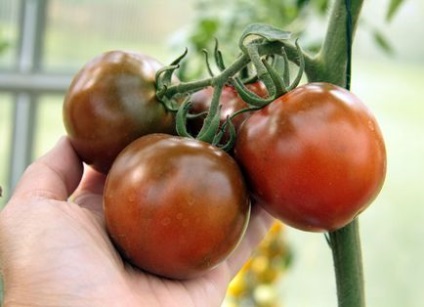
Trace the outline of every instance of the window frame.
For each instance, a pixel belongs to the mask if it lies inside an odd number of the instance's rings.
[[[3,190],[12,191],[26,168],[33,161],[34,139],[36,134],[37,110],[39,97],[44,94],[57,93],[64,94],[72,78],[72,73],[56,74],[45,72],[41,69],[43,60],[43,51],[46,26],[46,19],[49,0],[20,0],[19,7],[19,16],[17,22],[18,34],[16,62],[9,71],[0,72],[0,91],[12,94],[13,100],[11,128],[12,135],[9,147],[9,165],[6,185]],[[12,193],[7,193],[6,198]]]

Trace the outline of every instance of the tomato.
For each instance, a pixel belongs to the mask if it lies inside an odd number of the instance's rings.
[[[193,139],[161,134],[152,134],[140,138],[130,144],[116,159],[107,177],[104,193],[104,211],[107,230],[112,240],[124,258],[137,267],[154,274],[177,279],[185,279],[200,275],[213,268],[221,262],[234,250],[244,233],[249,219],[250,211],[250,202],[242,174],[236,162],[225,152],[209,144]]]
[[[121,51],[109,51],[89,61],[75,76],[69,88],[64,102],[63,111],[64,124],[73,146],[84,162],[92,165],[96,170],[107,173],[113,161],[119,152],[132,141],[143,135],[156,132],[173,133],[175,124],[174,115],[166,110],[156,97],[155,74],[162,66],[159,62],[145,55]]]
[[[331,231],[345,226],[364,210],[377,195],[382,187],[386,171],[386,154],[384,141],[376,120],[369,110],[354,94],[340,87],[325,83],[311,83],[299,87],[277,99],[264,108],[254,113],[240,128],[235,147],[235,157],[245,171],[254,201],[286,224],[306,231]]]
[[[223,88],[220,99],[220,104],[222,107],[220,116],[221,125],[225,122],[228,117],[238,111],[248,107],[247,103],[241,99],[234,87],[230,85],[225,85]],[[191,104],[190,114],[199,114],[209,110],[211,104],[214,88],[212,87],[209,87],[194,93],[191,98]],[[197,135],[201,128],[206,115],[197,117],[187,120],[187,125],[188,129],[192,134]],[[249,90],[261,97],[267,97],[267,91],[265,85],[261,82],[255,82],[247,85],[246,86]],[[236,130],[237,131],[242,122],[248,118],[252,112],[245,112],[233,117],[232,122]],[[229,135],[227,130],[223,142],[228,139]]]

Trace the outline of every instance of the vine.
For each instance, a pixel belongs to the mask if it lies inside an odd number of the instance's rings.
[[[239,41],[240,56],[229,66],[225,65],[217,43],[214,52],[214,57],[219,73],[214,74],[205,51],[206,63],[210,77],[196,81],[173,84],[170,77],[178,68],[186,53],[157,74],[158,96],[170,111],[177,111],[177,130],[180,135],[192,137],[185,128],[186,119],[189,115],[190,103],[190,94],[209,86],[214,86],[214,93],[210,109],[206,117],[202,128],[196,138],[219,145],[220,128],[219,123],[219,101],[222,89],[225,84],[230,84],[234,86],[239,94],[250,106],[249,110],[261,108],[298,85],[304,72],[308,82],[316,82],[321,81],[330,83],[350,89],[352,46],[352,42],[362,6],[363,0],[352,1],[348,0],[336,0],[333,4],[324,41],[316,54],[312,55],[302,51],[297,41],[291,42],[291,33],[263,24],[253,24],[246,28]],[[333,256],[336,278],[339,307],[365,307],[365,300],[362,261],[358,220],[356,219],[343,228],[329,233],[327,237]],[[266,86],[268,93],[268,97],[262,98],[249,91],[244,84],[242,76],[247,71],[253,71],[254,77],[262,81]],[[288,67],[289,61],[299,66],[298,74],[293,81],[289,80]],[[230,118],[225,125],[232,133],[231,139],[235,138]],[[286,68],[277,72],[276,64],[281,65]],[[231,141],[223,147],[227,149],[231,147]],[[185,97],[183,103],[178,102],[181,97]]]
[[[305,66],[304,54],[297,42],[293,45],[287,44],[291,37],[290,33],[265,24],[252,24],[245,29],[239,41],[239,47],[242,54],[230,65],[225,67],[217,42],[214,53],[215,63],[219,70],[218,74],[213,74],[206,51],[206,65],[211,76],[204,79],[174,84],[172,80],[172,75],[179,67],[180,63],[186,55],[186,51],[169,65],[158,71],[156,75],[157,93],[158,97],[169,111],[177,112],[177,131],[181,136],[192,137],[185,128],[186,119],[189,115],[190,101],[190,94],[209,86],[214,86],[214,93],[211,104],[203,125],[196,138],[206,142],[218,144],[220,139],[217,135],[219,128],[219,102],[222,89],[226,83],[233,85],[243,100],[252,107],[240,112],[249,111],[253,109],[262,108],[280,96],[296,87],[300,82]],[[272,58],[281,57],[284,62],[288,62],[288,55],[285,50],[287,45],[289,49],[295,49],[296,55],[296,62],[299,66],[297,75],[291,83],[289,79],[288,66],[279,73],[268,61]],[[262,98],[247,89],[241,77],[250,64],[254,71],[254,77],[262,81],[268,90],[268,97]],[[230,141],[224,148],[229,150],[235,135],[231,133]],[[231,119],[229,119],[226,126],[231,130]],[[181,103],[181,97],[185,97]]]

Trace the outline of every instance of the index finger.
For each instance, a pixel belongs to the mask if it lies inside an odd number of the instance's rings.
[[[83,168],[82,162],[75,152],[68,138],[62,137],[52,149],[29,166],[25,171],[16,188],[12,199],[16,197],[42,198],[60,200],[66,200],[75,189],[81,179]]]

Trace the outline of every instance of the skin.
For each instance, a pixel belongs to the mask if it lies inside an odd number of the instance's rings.
[[[83,170],[83,165],[67,139],[63,137],[52,150],[28,167],[8,204],[0,213],[0,266],[5,288],[4,306],[195,306],[219,306],[223,300],[228,283],[247,259],[254,248],[264,236],[272,223],[272,218],[260,208],[254,209],[246,235],[232,256],[218,267],[201,277],[185,281],[174,281],[160,278],[135,269],[122,261],[106,234],[102,209],[102,193],[105,176],[89,168]]]

